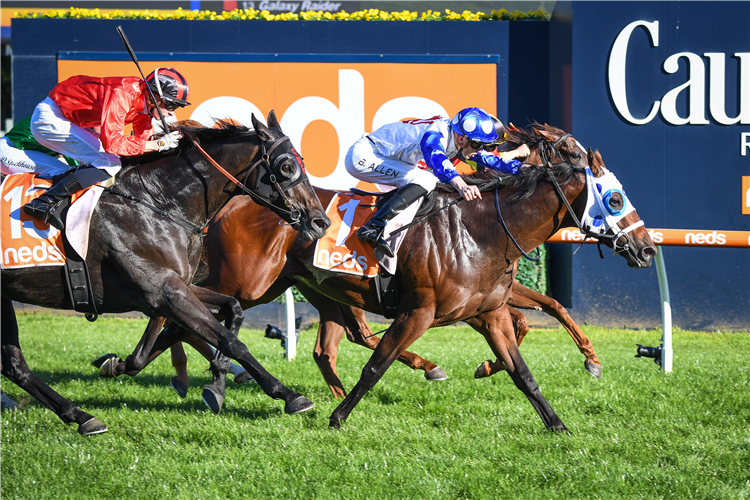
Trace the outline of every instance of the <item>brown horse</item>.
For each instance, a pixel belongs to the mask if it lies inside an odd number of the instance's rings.
[[[177,151],[137,158],[119,173],[115,187],[103,193],[92,215],[87,263],[90,274],[94,303],[98,313],[138,311],[153,317],[165,317],[183,326],[230,358],[238,360],[271,398],[284,400],[286,413],[299,413],[315,406],[307,398],[283,385],[266,371],[236,336],[244,316],[237,300],[190,284],[200,261],[202,229],[231,198],[243,192],[278,214],[307,240],[319,238],[330,223],[308,180],[301,160],[271,112],[267,127],[253,117],[254,132],[244,127],[229,126],[219,129],[180,127],[184,137]],[[54,308],[73,309],[59,266],[2,270],[2,373],[53,411],[66,423],[76,423],[80,434],[96,434],[108,430],[105,425],[58,394],[29,370],[20,347],[13,300]],[[226,328],[213,315],[220,314],[226,319]],[[276,225],[279,218],[266,211],[263,216],[272,216]]]
[[[396,319],[378,344],[357,385],[331,416],[331,426],[338,427],[361,398],[382,375],[389,365],[406,352],[406,348],[428,328],[464,321],[482,333],[495,354],[502,360],[513,381],[527,396],[547,427],[561,430],[565,427],[542,396],[518,349],[507,301],[511,293],[515,264],[522,254],[495,220],[504,212],[508,230],[522,248],[534,249],[560,228],[573,226],[585,211],[590,194],[598,207],[604,207],[601,193],[587,189],[587,172],[562,162],[551,168],[540,166],[527,167],[516,177],[489,172],[467,176],[467,182],[501,188],[479,200],[452,207],[424,220],[409,231],[399,252],[398,273],[401,296]],[[313,245],[296,239],[287,248],[269,224],[246,225],[262,209],[238,199],[216,217],[208,235],[209,277],[203,284],[213,286],[218,283],[224,291],[238,297],[245,297],[257,290],[252,283],[260,282],[269,284],[259,300],[270,300],[296,281],[337,302],[375,312],[380,311],[375,285],[369,280],[323,271],[312,266]],[[636,212],[632,211],[606,229],[610,237],[602,241],[626,258],[629,267],[648,268],[656,251]],[[154,345],[153,354],[188,335],[173,326],[164,331]],[[602,165],[600,154],[589,151],[588,159],[592,167],[590,177],[615,178]],[[628,205],[624,195],[619,191],[605,201],[614,213]],[[211,241],[211,233],[229,235],[225,243],[243,252],[230,252]],[[446,206],[456,195],[449,187],[437,196],[436,207]],[[247,262],[264,262],[254,271],[242,271]],[[277,261],[269,249],[287,249],[284,257]],[[319,196],[324,204],[335,194]],[[487,231],[493,224],[498,230]]]
[[[270,263],[256,253],[241,253],[242,259],[229,259],[227,249],[240,248],[234,240],[235,234],[255,231],[249,228],[217,226],[211,225],[207,239],[212,268],[227,269],[227,272],[211,272],[200,285],[238,298],[244,309],[272,300],[277,292],[293,282],[285,280],[271,290],[270,288],[282,271],[284,262]],[[313,289],[297,283],[298,289],[320,313],[319,329],[313,356],[334,397],[344,397],[346,392],[336,370],[338,346],[345,334],[350,341],[374,350],[380,339],[370,330],[362,310],[333,302]],[[525,143],[530,149],[529,163],[543,163],[540,148],[544,149],[545,141],[556,149],[557,155],[581,167],[587,166],[587,154],[576,140],[558,128],[534,123],[527,129],[509,129],[506,139],[505,149],[514,149]],[[533,291],[515,282],[508,304],[521,308],[543,310],[560,320],[586,356],[585,367],[593,376],[601,377],[601,367],[590,342],[562,307],[555,300]],[[100,376],[115,377],[125,373],[134,377],[160,352],[154,352],[149,360],[145,347],[150,346],[163,323],[153,319],[136,351],[124,361],[111,354],[111,358],[105,361],[99,358]],[[406,350],[398,359],[414,370],[423,370],[426,380],[443,380],[448,377],[438,365]],[[294,243],[295,235],[282,226],[258,229],[268,236],[266,243],[286,254]],[[185,368],[187,359],[180,345],[176,344],[172,349],[172,361],[179,374],[172,382],[180,396],[185,397],[188,380]],[[221,409],[213,403],[223,401],[223,391],[213,384],[204,387],[204,399],[216,413]],[[528,331],[525,316],[510,307],[519,343]],[[209,348],[199,339],[193,337],[186,340],[210,361],[214,356]],[[259,258],[264,259],[261,268],[268,271],[259,278],[256,270],[258,266],[247,264]],[[235,208],[232,202],[217,218],[217,222],[225,220],[227,212]],[[481,369],[491,363],[485,362],[477,369],[475,377],[488,376]],[[332,193],[316,188],[318,196],[329,199]],[[252,269],[253,273],[246,273],[244,269]]]

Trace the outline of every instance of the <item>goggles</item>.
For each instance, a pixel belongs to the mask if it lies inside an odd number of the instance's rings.
[[[173,111],[182,107],[184,107],[183,106],[175,102],[170,101],[163,99],[161,99],[161,107],[170,111]]]
[[[497,144],[488,144],[470,140],[469,144],[472,149],[479,150],[483,150],[489,152],[493,152],[497,149]]]

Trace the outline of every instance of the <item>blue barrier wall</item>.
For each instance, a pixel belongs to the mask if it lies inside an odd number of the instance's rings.
[[[750,73],[740,84],[740,59],[745,57],[746,73],[750,72],[750,2],[574,2],[572,9],[572,128],[577,139],[585,145],[599,148],[608,167],[617,174],[647,227],[689,229],[750,230],[750,215],[742,215],[741,177],[750,175],[750,151],[741,156],[742,133],[750,132]],[[664,251],[675,323],[678,327],[750,329],[750,251],[739,249],[669,247]],[[629,270],[616,256],[600,261],[595,248],[584,248],[572,259],[572,301],[576,314],[600,324],[639,326],[657,324],[660,314],[656,270]],[[725,114],[735,118],[745,108],[741,123],[721,125],[710,103],[723,91]],[[626,41],[623,30],[636,20],[649,23],[659,39],[655,43],[647,26],[636,26]],[[718,70],[717,57],[725,61],[724,89],[712,84]],[[650,122],[636,125],[630,121],[646,120],[656,101],[660,101],[658,112]],[[614,44],[619,38],[627,48],[624,60]],[[676,69],[664,63],[671,58],[678,62]],[[679,118],[689,118],[693,123],[679,124]],[[617,81],[624,68],[625,79]],[[689,88],[678,89],[690,81]]]

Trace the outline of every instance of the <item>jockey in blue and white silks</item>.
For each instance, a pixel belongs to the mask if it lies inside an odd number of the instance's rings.
[[[437,182],[451,183],[466,200],[481,198],[478,187],[467,185],[454,166],[459,162],[469,158],[485,167],[515,174],[520,170],[522,164],[512,158],[528,156],[529,150],[525,145],[512,152],[504,153],[503,158],[481,150],[486,146],[495,142],[498,138],[492,117],[481,108],[464,108],[451,120],[438,116],[427,119],[413,119],[386,125],[358,140],[348,151],[345,163],[348,172],[358,180],[397,187],[397,192],[380,208],[369,222],[358,230],[357,235],[366,242],[381,249],[384,254],[393,257],[393,252],[381,236],[386,222],[428,193],[434,190]]]

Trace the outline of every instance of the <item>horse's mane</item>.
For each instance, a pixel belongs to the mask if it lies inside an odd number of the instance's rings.
[[[208,143],[227,138],[251,134],[256,134],[253,130],[236,122],[227,120],[220,120],[212,127],[205,127],[201,123],[194,120],[185,120],[174,123],[170,125],[170,130],[182,132],[183,136],[178,147],[178,148],[165,152],[150,152],[139,156],[125,157],[121,157],[123,167],[129,167],[137,165],[145,164],[166,156],[177,156],[192,146],[192,141],[188,137],[192,137],[199,143]]]
[[[522,168],[518,174],[512,174],[490,169],[468,175],[462,176],[467,184],[480,186],[496,181],[480,190],[484,192],[494,189],[496,184],[498,188],[515,189],[514,193],[509,199],[510,203],[515,203],[530,196],[535,190],[539,183],[550,179],[550,174],[554,175],[560,185],[564,185],[571,181],[576,174],[585,171],[564,160],[547,167],[540,165],[532,165]],[[436,190],[442,192],[458,192],[451,184],[438,184]]]
[[[212,142],[223,139],[242,135],[255,134],[255,132],[247,127],[237,123],[221,120],[213,127],[205,127],[190,121],[180,122],[171,128],[174,130],[179,130],[185,136],[193,137],[199,142]],[[180,147],[184,147],[184,141],[181,141]]]
[[[548,132],[561,138],[565,133],[562,129],[546,124],[542,125],[537,122],[533,122],[525,128],[517,128],[513,126],[504,128],[506,142],[499,147],[500,151],[512,151],[525,143],[530,149],[537,145],[544,137],[538,133],[540,130]]]

